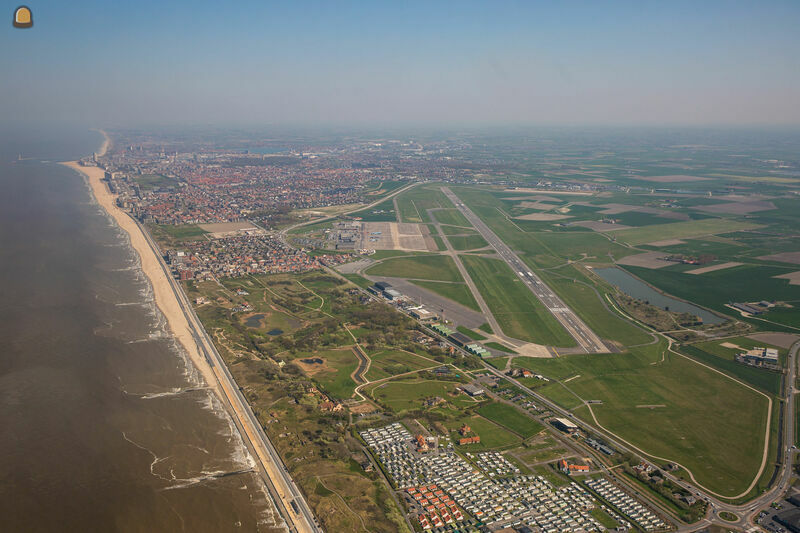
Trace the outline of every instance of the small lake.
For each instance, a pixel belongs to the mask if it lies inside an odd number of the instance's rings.
[[[277,336],[283,334],[283,330],[276,328],[273,329],[267,332],[268,335],[273,336]]]
[[[266,316],[263,314],[254,314],[246,319],[244,323],[248,327],[257,329],[262,327],[262,322]]]
[[[699,316],[705,324],[717,324],[722,323],[724,319],[695,305],[665,295],[656,291],[651,287],[628,273],[624,270],[616,267],[608,268],[594,268],[594,272],[606,281],[618,287],[628,295],[634,298],[648,302],[652,305],[663,309],[668,307],[670,311],[687,312]]]

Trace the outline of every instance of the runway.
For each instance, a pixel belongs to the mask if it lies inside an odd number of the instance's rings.
[[[587,353],[603,353],[609,351],[600,338],[511,250],[488,226],[447,187],[442,187],[442,191],[452,202],[504,261],[510,266],[512,270],[555,317],[575,340],[583,351]]]

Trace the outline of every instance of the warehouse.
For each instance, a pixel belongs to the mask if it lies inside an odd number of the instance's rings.
[[[578,426],[573,423],[569,420],[565,418],[555,418],[550,421],[551,425],[552,425],[561,431],[570,434],[574,433],[578,430]]]

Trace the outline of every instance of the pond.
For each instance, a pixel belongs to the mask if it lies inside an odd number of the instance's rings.
[[[254,314],[247,318],[244,323],[248,327],[257,329],[262,327],[262,322],[266,316],[263,314]]]
[[[324,361],[320,358],[308,358],[304,359],[301,359],[301,362],[308,364],[315,364],[322,365]]]
[[[663,309],[667,307],[670,311],[690,313],[699,316],[707,324],[721,324],[724,319],[708,311],[690,303],[673,298],[656,291],[651,287],[633,276],[624,270],[616,267],[608,268],[594,268],[594,272],[606,281],[618,287],[628,295],[634,298],[648,302],[652,305]]]
[[[268,335],[273,336],[277,336],[283,334],[283,330],[276,328],[273,329],[267,332]]]

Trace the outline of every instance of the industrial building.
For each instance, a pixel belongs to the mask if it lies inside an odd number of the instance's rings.
[[[773,348],[757,347],[737,354],[736,361],[753,366],[763,367],[773,369],[779,369],[779,354],[777,349]]]
[[[460,385],[460,389],[467,394],[472,397],[480,396],[486,393],[485,392],[484,389],[476,385],[471,384]]]
[[[550,422],[553,426],[563,432],[571,434],[578,431],[578,426],[569,420],[565,418],[553,418]]]

